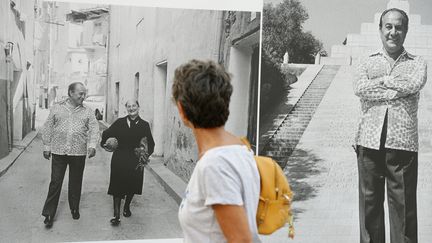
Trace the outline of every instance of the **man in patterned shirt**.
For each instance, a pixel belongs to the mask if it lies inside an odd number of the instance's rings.
[[[417,215],[416,202],[418,143],[417,110],[418,110],[419,92],[425,84],[427,76],[426,63],[421,57],[412,55],[404,49],[403,45],[408,29],[408,15],[400,9],[388,9],[381,14],[379,29],[383,46],[382,50],[373,53],[359,62],[354,83],[354,93],[360,97],[361,107],[361,115],[356,140],[356,148],[359,174],[360,242],[385,242],[384,212],[384,186],[386,180],[389,213],[391,242],[397,243],[408,242],[412,243],[417,242]]]
[[[42,130],[42,138],[44,145],[44,149],[43,156],[49,160],[52,154],[52,163],[51,180],[47,197],[42,213],[45,218],[44,222],[47,227],[53,226],[53,219],[55,215],[59,199],[66,168],[69,164],[69,174],[68,197],[69,204],[73,219],[79,219],[79,205],[81,193],[82,181],[86,155],[90,158],[95,156],[96,150],[95,150],[99,134],[99,127],[93,111],[89,108],[83,105],[86,94],[86,89],[82,83],[78,82],[69,85],[68,92],[69,97],[65,100],[53,106]]]

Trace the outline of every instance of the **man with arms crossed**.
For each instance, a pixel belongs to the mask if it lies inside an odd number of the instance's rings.
[[[387,193],[390,222],[391,243],[417,243],[417,222],[416,195],[418,162],[418,138],[417,115],[419,96],[419,92],[425,84],[427,77],[426,63],[421,57],[412,55],[405,50],[403,45],[408,29],[408,16],[403,10],[393,8],[383,12],[380,19],[379,31],[383,46],[382,50],[373,53],[360,61],[358,66],[354,83],[354,92],[360,98],[361,108],[361,113],[358,131],[356,135],[356,147],[359,175],[360,243],[385,243],[384,208],[384,186],[387,181]]]

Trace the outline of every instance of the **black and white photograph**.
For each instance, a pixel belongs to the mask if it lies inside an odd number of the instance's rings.
[[[432,243],[432,163],[432,85],[430,81],[432,58],[432,2],[428,0],[267,0],[233,1],[187,0],[105,0],[0,0],[0,215],[0,242],[85,242],[98,241],[170,243],[225,242],[282,243],[286,242],[377,243]]]
[[[141,239],[150,242],[199,242],[209,237],[222,240],[226,237],[247,237],[258,240],[255,218],[257,198],[259,193],[259,178],[252,151],[257,148],[261,11],[245,11],[167,8],[121,5],[33,0],[1,0],[0,5],[0,191],[2,195],[0,210],[0,242],[46,242],[130,240]],[[231,186],[233,198],[225,198],[218,189],[231,187],[226,174],[218,175],[233,158],[225,159],[224,155],[232,153],[241,162],[235,169],[239,177],[234,180],[248,179],[244,189]],[[208,180],[208,190],[214,190],[212,197],[194,204],[193,199],[203,193],[199,181]],[[192,173],[199,163],[208,176],[203,178],[199,172]],[[212,158],[221,162],[218,166],[205,165]],[[238,138],[245,137],[251,145],[249,150]],[[234,223],[241,228],[235,232],[229,231]],[[243,190],[251,191],[243,199],[239,193]],[[217,214],[222,229],[213,223]],[[202,214],[192,214],[193,210],[201,210]]]
[[[432,88],[427,67],[432,62],[432,5],[430,1],[416,0],[404,1],[400,0],[360,1],[265,0],[263,9],[259,135],[258,154],[273,157],[284,170],[294,194],[293,201],[294,224],[296,231],[294,242],[310,243],[321,242],[432,242],[431,188],[430,176],[432,172],[431,155]],[[269,242],[285,242],[287,229],[282,229],[268,237]]]

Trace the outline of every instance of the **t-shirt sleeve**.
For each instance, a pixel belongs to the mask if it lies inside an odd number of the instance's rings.
[[[203,192],[206,206],[218,204],[227,205],[243,205],[242,190],[241,181],[238,173],[228,162],[224,161],[216,161],[218,162],[210,163],[204,168],[202,174]]]

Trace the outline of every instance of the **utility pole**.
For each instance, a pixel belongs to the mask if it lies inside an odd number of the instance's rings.
[[[107,122],[108,118],[108,100],[110,88],[110,82],[109,63],[109,58],[110,53],[109,51],[110,47],[110,43],[111,25],[111,5],[109,6],[108,19],[108,26],[106,46],[106,70],[105,97],[105,110],[103,115],[104,117],[104,121]]]
[[[7,124],[8,144],[8,148],[9,152],[11,152],[13,147],[13,99],[11,89],[11,83],[13,80],[13,65],[11,65],[13,49],[13,43],[9,41],[8,46],[9,50],[9,54],[6,58],[6,76],[7,82],[6,80],[7,85],[6,90],[7,88],[7,103],[8,101],[7,109],[7,113],[8,119]]]

